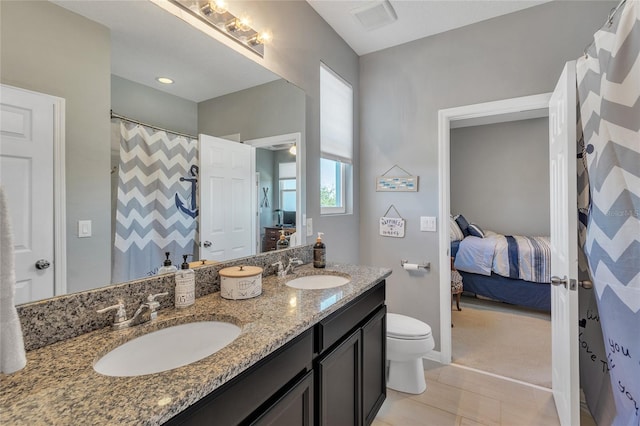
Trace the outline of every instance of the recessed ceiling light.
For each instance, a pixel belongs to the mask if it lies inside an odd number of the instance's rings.
[[[174,82],[173,80],[167,77],[157,77],[156,80],[161,83],[164,84],[173,84]]]

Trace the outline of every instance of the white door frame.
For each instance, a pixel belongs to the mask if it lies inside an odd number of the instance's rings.
[[[452,123],[457,121],[468,120],[471,125],[494,123],[504,121],[497,116],[510,115],[539,110],[547,110],[551,93],[534,95],[438,110],[438,138],[439,200],[439,219],[438,223],[439,241],[440,301],[440,363],[450,365],[452,353],[451,317],[450,250],[449,223],[450,209],[450,134]]]
[[[301,132],[292,133],[268,137],[249,140],[242,142],[257,148],[265,147],[282,144],[291,143],[296,144],[296,178],[297,182],[296,211],[296,234],[301,246],[306,244],[306,234],[305,230],[306,220],[306,212],[304,209],[304,203],[302,191],[306,186],[305,176],[303,172],[302,168],[305,163],[305,152],[303,144],[301,142]]]
[[[53,173],[54,231],[54,295],[67,294],[67,267],[66,244],[66,177],[65,170],[66,165],[65,156],[66,145],[65,120],[66,99],[17,87],[1,84],[0,88],[6,88],[48,98],[53,105],[53,122],[54,126],[53,137]]]

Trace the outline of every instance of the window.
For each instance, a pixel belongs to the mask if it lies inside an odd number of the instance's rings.
[[[344,177],[347,164],[325,158],[321,158],[321,208],[323,214],[340,213],[345,213],[345,177]]]
[[[353,149],[353,90],[351,86],[325,65],[321,63],[320,70],[320,101],[321,105],[320,118],[321,158],[321,177],[320,181],[321,189],[321,214],[335,214],[346,213],[351,190],[347,183],[351,181]]]
[[[297,187],[296,174],[296,165],[295,161],[290,163],[279,163],[279,205],[281,210],[296,212],[296,191]]]

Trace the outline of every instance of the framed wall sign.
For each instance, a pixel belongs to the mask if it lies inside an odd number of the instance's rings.
[[[376,177],[376,192],[418,192],[418,176],[412,175],[402,168],[397,165],[395,165],[380,176]],[[406,174],[403,176],[395,176],[387,175],[390,171],[397,168]]]
[[[379,234],[382,236],[399,238],[403,238],[405,235],[405,221],[400,214],[393,204],[389,206],[383,217],[380,217],[379,226]],[[395,211],[398,217],[391,217],[387,216],[392,209]]]
[[[405,220],[401,218],[384,217],[380,217],[379,228],[379,232],[381,236],[401,238],[405,237]]]
[[[378,176],[376,179],[376,192],[391,192],[395,191],[400,192],[418,192],[418,176],[405,176],[401,177],[385,176]]]

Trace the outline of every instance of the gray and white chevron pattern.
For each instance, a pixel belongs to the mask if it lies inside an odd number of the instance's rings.
[[[577,75],[589,187],[590,205],[585,247],[591,275],[594,283],[616,407],[615,425],[640,425],[640,5],[638,1],[628,0],[622,10],[618,12],[611,26],[606,26],[594,35],[594,42],[586,56],[577,61]]]
[[[197,140],[171,134],[135,124],[122,121],[120,125],[120,158],[112,273],[112,282],[121,282],[154,274],[163,263],[165,257],[164,252],[169,251],[174,265],[180,266],[182,255],[193,253],[197,228],[197,209],[195,205],[195,183],[198,159],[197,152]]]

